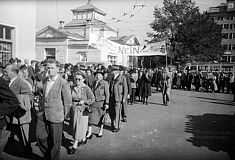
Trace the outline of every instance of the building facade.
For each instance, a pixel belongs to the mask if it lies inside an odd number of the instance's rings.
[[[61,63],[67,63],[88,65],[101,63],[107,66],[108,65],[113,64],[126,65],[124,66],[130,65],[128,56],[117,53],[112,53],[106,50],[100,50],[89,45],[90,34],[94,34],[105,39],[118,40],[117,34],[115,30],[110,27],[104,22],[106,13],[97,8],[88,1],[88,3],[80,7],[71,10],[73,14],[73,17],[71,21],[65,24],[62,20],[60,23],[60,27],[57,29],[53,27],[48,26],[37,32],[36,37],[36,60],[41,61],[47,58],[53,58],[57,60]],[[134,45],[139,44],[138,40],[133,36],[126,36],[125,42],[127,45],[131,41]],[[121,41],[115,41],[118,43]],[[135,38],[133,42],[133,38]]]
[[[235,62],[235,0],[227,0],[226,3],[220,3],[222,4],[216,7],[210,7],[208,13],[215,21],[217,24],[221,25],[222,29],[223,38],[221,44],[224,50],[225,51],[223,56],[221,58],[222,61],[229,62]]]
[[[0,21],[0,62],[2,62],[4,66],[8,63],[9,59],[13,57],[14,58],[16,57],[22,59],[20,60],[26,59],[26,58],[31,60],[36,58],[35,57],[35,53],[36,19],[36,0],[28,1],[27,3],[23,3],[19,1],[11,1],[4,0],[0,1],[0,16],[1,14]]]

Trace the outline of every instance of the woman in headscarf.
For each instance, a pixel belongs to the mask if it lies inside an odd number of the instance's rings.
[[[109,105],[109,85],[107,81],[103,80],[103,74],[102,70],[98,69],[94,74],[96,78],[96,80],[94,83],[93,81],[92,90],[95,96],[95,101],[91,106],[91,112],[89,118],[89,122],[88,133],[86,138],[89,139],[93,138],[92,137],[92,125],[96,125],[100,126],[100,130],[98,134],[97,135],[98,138],[101,138],[103,134],[103,128],[104,124],[103,121],[104,115],[106,111],[109,108],[108,103]]]
[[[73,121],[73,133],[74,143],[72,147],[69,151],[69,154],[73,154],[75,153],[78,146],[81,146],[85,144],[86,142],[86,134],[88,126],[88,118],[89,114],[90,106],[95,100],[94,94],[93,94],[91,89],[84,83],[86,76],[85,74],[79,71],[75,73],[75,86],[73,86],[71,91],[72,93],[72,102],[73,100],[72,109],[72,113],[71,118]]]

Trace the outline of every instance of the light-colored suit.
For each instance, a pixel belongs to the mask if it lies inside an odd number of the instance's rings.
[[[71,90],[67,82],[62,77],[58,76],[58,77],[53,85],[50,90],[48,94],[49,95],[45,95],[46,87],[49,77],[46,77],[43,81],[43,102],[42,102],[45,114],[46,119],[51,122],[54,123],[63,122],[65,117],[68,113],[72,104],[71,91]]]
[[[17,135],[20,140],[25,146],[29,144],[29,125],[31,121],[31,108],[30,97],[32,96],[32,92],[30,90],[29,86],[24,81],[24,80],[19,77],[17,77],[9,86],[12,91],[17,97],[20,103],[20,108],[18,108],[15,112],[13,116],[12,123],[14,126],[12,127],[13,131],[13,133]],[[20,128],[21,133],[18,132],[20,131],[15,128],[21,127],[21,130]],[[22,116],[22,113],[21,113],[24,109],[25,112]],[[13,134],[10,135],[13,136]],[[21,108],[22,110],[19,109]]]

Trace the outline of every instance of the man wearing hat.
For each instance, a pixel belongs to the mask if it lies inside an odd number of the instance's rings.
[[[122,112],[121,110],[122,120],[123,122],[127,122],[127,101],[130,97],[131,93],[131,89],[130,76],[127,72],[127,68],[123,66],[120,66],[120,75],[124,77],[126,80],[128,91],[128,93],[126,101],[121,104],[122,106]]]
[[[120,74],[120,67],[116,65],[115,65],[111,67],[111,68],[113,76],[112,80],[110,82],[110,109],[111,123],[112,131],[114,132],[118,132],[120,128],[119,127],[120,120],[121,116],[121,103],[123,103],[126,101],[128,93],[128,89],[126,79],[122,76]]]

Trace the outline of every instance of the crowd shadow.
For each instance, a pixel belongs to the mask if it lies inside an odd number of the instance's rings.
[[[193,98],[203,99],[208,100],[221,101],[229,102],[228,101],[230,100],[221,99],[215,98],[201,97],[196,97],[194,96]]]
[[[41,157],[38,155],[32,152],[30,152],[24,148],[24,146],[19,142],[15,140],[16,141],[9,142],[9,140],[4,149],[4,152],[10,155],[22,158],[24,158],[36,160],[43,160],[43,157]]]
[[[234,160],[235,158],[235,115],[231,115],[209,114],[205,114],[203,115],[197,115],[199,116],[192,115],[188,115],[185,117],[189,120],[185,123],[185,132],[190,133],[192,134],[192,138],[191,136],[187,141],[193,143],[191,144],[197,147],[202,147],[202,146],[206,147],[210,150],[216,152],[223,151],[227,153],[231,160]]]

